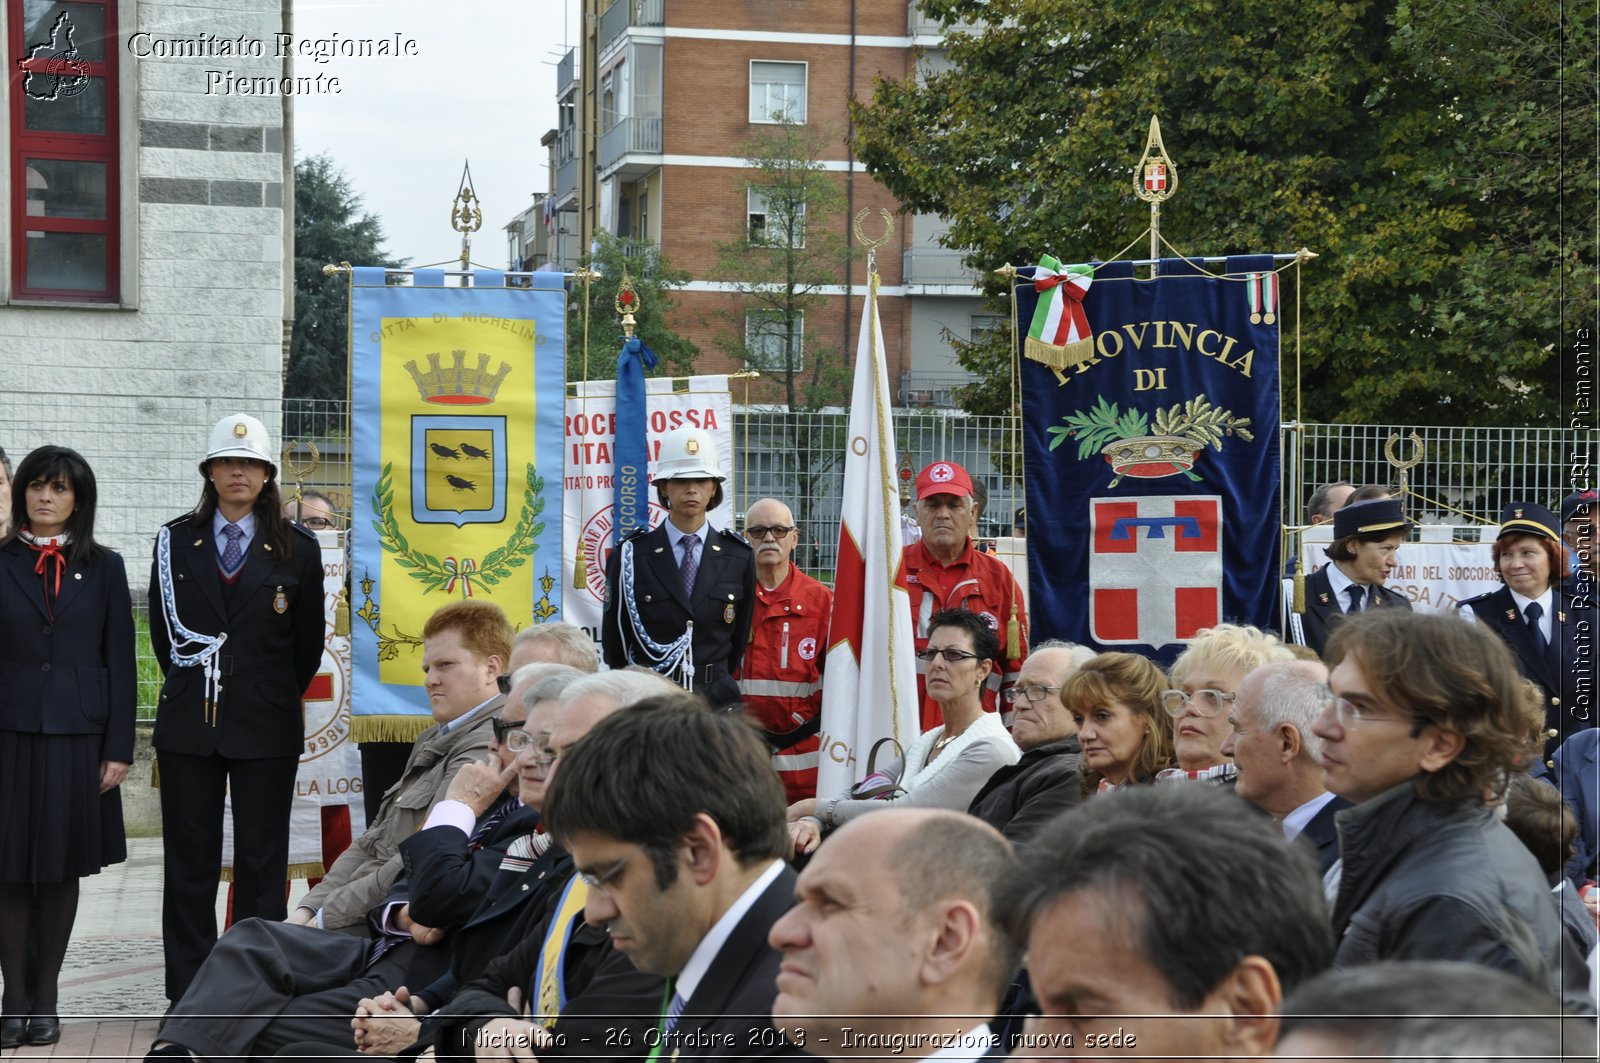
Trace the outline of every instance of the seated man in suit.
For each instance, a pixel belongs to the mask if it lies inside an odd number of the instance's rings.
[[[1221,751],[1233,760],[1237,770],[1236,794],[1271,815],[1291,841],[1298,839],[1313,849],[1324,874],[1338,858],[1338,840],[1334,817],[1339,810],[1350,807],[1350,802],[1327,791],[1323,785],[1322,740],[1310,729],[1326,699],[1327,669],[1318,662],[1293,661],[1264,664],[1245,675],[1227,719],[1232,731],[1225,739]]]
[[[995,829],[969,816],[944,809],[889,809],[847,824],[821,846],[798,878],[795,907],[772,927],[768,941],[783,953],[772,1014],[777,1025],[796,1044],[828,1059],[904,1057],[923,1060],[957,1047],[968,1060],[998,1045],[989,1028],[1017,966],[1019,954],[1002,923],[998,897],[1018,871],[1010,843]]]
[[[780,955],[766,941],[774,923],[790,907],[796,877],[782,862],[789,848],[783,792],[758,732],[745,718],[696,710],[667,708],[616,712],[563,754],[545,805],[546,825],[557,841],[571,853],[586,890],[585,920],[609,931],[613,944],[641,971],[667,977],[673,992],[659,1000],[660,1056],[673,1059],[750,1058],[797,1053],[773,1028],[770,1019]]]
[[[538,727],[545,706],[581,673],[559,665],[531,666],[549,674],[543,680],[531,679],[495,721],[494,760],[468,764],[457,774],[423,831],[401,843],[410,847],[423,837],[431,844],[429,861],[412,861],[412,874],[368,918],[377,939],[251,919],[225,935],[201,969],[201,975],[163,1023],[153,1055],[185,1056],[193,1052],[207,1057],[269,1052],[288,1043],[316,1036],[348,1037],[349,1016],[360,999],[415,979],[425,985],[450,966],[451,950],[441,944],[445,929],[466,919],[491,888],[521,878],[536,886],[540,877],[522,872],[551,870],[557,858],[542,862],[532,846],[516,844],[531,837],[538,820],[535,791],[524,789],[521,800],[504,798],[504,788],[533,753],[513,754],[511,735],[530,721]],[[217,1022],[215,1015],[235,1016],[230,1022]],[[446,824],[430,831],[436,819]],[[519,890],[516,900],[530,899]]]

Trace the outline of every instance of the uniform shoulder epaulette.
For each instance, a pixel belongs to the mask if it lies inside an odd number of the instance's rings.
[[[647,526],[642,526],[625,536],[621,541],[628,541],[636,539],[648,534],[653,530]]]
[[[192,513],[185,513],[164,523],[163,526],[169,528],[175,528],[188,523],[196,516]]]
[[[718,529],[722,538],[729,543],[738,545],[746,549],[753,549],[751,543],[741,534],[730,529]]]
[[[290,521],[291,528],[308,538],[320,547],[320,543],[315,532],[297,521]]]
[[[1497,593],[1497,591],[1488,591],[1458,602],[1458,605],[1464,606],[1487,600]]]

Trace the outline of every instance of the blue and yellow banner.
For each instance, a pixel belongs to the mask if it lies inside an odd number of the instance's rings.
[[[1016,291],[1023,405],[1032,639],[1059,638],[1100,648],[1139,652],[1169,663],[1198,630],[1226,621],[1273,627],[1278,566],[1279,444],[1279,341],[1276,276],[1271,256],[1229,257],[1214,274],[1185,259],[1162,260],[1157,279],[1136,279],[1130,262],[1062,267],[1052,259],[1037,269],[1019,269]]]
[[[562,528],[565,294],[561,274],[534,274],[534,288],[506,288],[502,272],[477,271],[471,288],[445,288],[441,271],[418,270],[412,287],[388,285],[382,268],[360,267],[353,272],[352,291],[352,734],[356,741],[411,740],[432,721],[422,682],[422,630],[431,613],[452,600],[471,598],[495,602],[518,629],[559,615]]]

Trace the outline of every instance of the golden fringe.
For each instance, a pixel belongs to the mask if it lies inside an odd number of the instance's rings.
[[[152,760],[151,783],[151,788],[160,789],[159,757]]]
[[[295,880],[324,877],[327,873],[324,864],[318,861],[288,865],[286,880]],[[220,879],[224,882],[232,883],[234,878],[233,868],[226,866],[220,870]]]
[[[1303,561],[1296,566],[1293,578],[1292,611],[1298,614],[1304,614],[1306,610],[1305,577],[1303,569]]]
[[[350,723],[350,735],[352,740],[358,743],[371,742],[413,742],[420,734],[434,723],[431,716],[401,715],[352,715]]]
[[[1026,357],[1059,371],[1090,361],[1094,356],[1094,341],[1092,337],[1071,342],[1061,346],[1052,345],[1031,337],[1026,337],[1024,351]]]

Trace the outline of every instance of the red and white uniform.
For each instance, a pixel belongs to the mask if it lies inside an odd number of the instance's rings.
[[[969,537],[962,555],[947,566],[935,560],[921,541],[906,547],[903,555],[914,625],[915,650],[920,653],[928,644],[930,618],[939,611],[962,608],[983,615],[995,630],[1002,646],[1000,668],[988,677],[984,698],[985,711],[995,711],[1001,706],[999,692],[1013,684],[1027,655],[1028,624],[1021,591],[1009,569],[995,557],[977,550]],[[944,722],[939,704],[927,696],[924,677],[926,665],[919,657],[917,664],[921,727],[925,731]],[[1008,645],[1007,632],[1014,606],[1020,637],[1016,646]]]
[[[757,582],[753,626],[738,677],[743,703],[748,714],[770,733],[786,733],[817,716],[821,708],[821,682],[832,603],[831,591],[790,563],[788,576],[771,591]],[[772,760],[784,786],[789,804],[816,796],[820,738],[815,734],[775,753]]]

